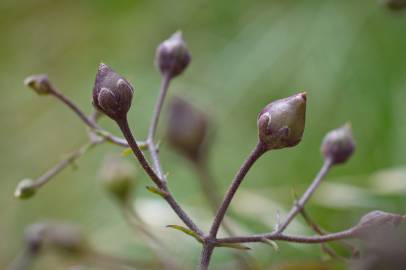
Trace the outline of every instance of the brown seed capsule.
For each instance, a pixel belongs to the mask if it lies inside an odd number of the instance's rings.
[[[190,159],[196,161],[200,159],[204,153],[207,140],[209,122],[206,115],[202,112],[186,101],[178,97],[174,98],[170,107],[168,127],[167,128],[167,134],[168,140],[172,147]]]
[[[355,142],[352,134],[351,125],[347,124],[337,129],[333,130],[326,134],[324,138],[322,143],[321,150],[325,158],[329,158],[334,164],[338,164],[343,163],[349,159],[353,153],[355,149]]]
[[[174,77],[181,74],[186,68],[190,62],[191,58],[185,42],[184,42],[182,34],[179,30],[178,32],[174,33],[170,38],[161,43],[157,49],[156,54],[156,61],[159,68],[162,74]]]
[[[93,92],[93,104],[95,108],[104,113],[108,116],[114,120],[118,120],[124,118],[129,110],[130,109],[133,95],[133,88],[128,81],[118,74],[105,64],[101,63],[96,77]]]
[[[46,95],[52,92],[53,87],[51,85],[47,76],[48,75],[41,74],[39,75],[33,75],[28,77],[24,80],[24,84],[28,86],[36,92],[37,94],[42,95]]]
[[[268,150],[273,149],[278,149],[295,146],[300,142],[304,131],[305,124],[306,102],[306,93],[303,92],[289,97],[287,98],[274,101],[267,105],[259,114],[257,123],[259,134],[259,138],[262,144],[267,147]]]

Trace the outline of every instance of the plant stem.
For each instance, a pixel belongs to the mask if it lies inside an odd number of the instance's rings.
[[[56,175],[83,155],[88,151],[92,149],[93,147],[102,142],[103,141],[95,141],[86,144],[82,146],[78,149],[70,154],[69,155],[68,157],[61,161],[53,167],[46,172],[41,176],[35,180],[33,185],[36,189],[44,185],[49,181]]]
[[[201,230],[191,219],[188,215],[181,207],[174,198],[167,186],[160,178],[151,167],[144,155],[138,146],[133,136],[130,128],[129,128],[127,119],[122,119],[121,121],[117,121],[117,123],[127,141],[133,152],[135,156],[145,171],[158,188],[162,190],[165,195],[163,197],[168,203],[174,211],[187,227],[198,234],[198,235],[203,236],[204,234]]]
[[[318,187],[333,165],[332,160],[327,158],[324,162],[321,168],[316,177],[308,188],[302,196],[294,205],[290,211],[282,224],[278,225],[277,230],[274,232],[279,233],[283,232],[290,223],[294,218],[301,210],[304,206],[305,204],[310,198],[314,192]]]
[[[214,220],[210,229],[209,235],[206,239],[206,242],[203,246],[202,257],[198,269],[203,270],[208,269],[210,262],[211,255],[213,251],[214,247],[210,242],[215,240],[220,226],[224,218],[228,208],[233,198],[244,178],[252,166],[266,151],[266,149],[262,143],[258,142],[256,146],[240,168],[233,180],[214,218]]]
[[[335,233],[328,234],[320,236],[319,235],[315,236],[295,236],[278,233],[263,234],[250,236],[234,237],[223,238],[217,239],[216,244],[224,243],[245,243],[260,242],[264,242],[265,239],[270,240],[277,240],[290,242],[310,244],[317,243],[322,243],[344,239],[355,238],[356,236],[356,231],[355,227],[354,227],[347,230]]]
[[[210,262],[211,257],[214,249],[214,246],[210,244],[207,243],[203,245],[203,246],[200,263],[197,269],[198,270],[208,270],[208,269]]]
[[[158,125],[160,116],[166,95],[168,91],[169,85],[171,78],[168,74],[163,75],[159,95],[156,102],[149,129],[147,140],[147,144],[151,157],[154,167],[159,177],[166,183],[166,179],[162,169],[158,155],[158,150],[154,141],[156,132]]]
[[[244,178],[252,166],[266,151],[264,145],[260,142],[258,142],[254,149],[245,161],[234,178],[225,196],[221,205],[218,210],[211,227],[210,232],[210,237],[215,238],[217,234],[220,225],[233,198]]]
[[[54,88],[51,88],[51,92],[50,94],[52,95],[63,103],[73,111],[86,125],[98,135],[104,138],[108,141],[117,145],[125,147],[129,147],[125,139],[117,137],[113,135],[99,126],[99,125],[85,114],[74,102],[64,95],[61,92]],[[140,145],[144,145],[144,142],[139,142]]]

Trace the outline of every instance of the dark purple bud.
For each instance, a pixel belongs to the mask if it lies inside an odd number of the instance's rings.
[[[326,134],[324,138],[322,143],[321,150],[325,158],[329,158],[334,164],[338,164],[343,163],[349,159],[353,153],[355,149],[355,142],[352,134],[351,125],[346,123],[345,125],[337,129],[333,130]]]
[[[93,104],[95,108],[104,113],[115,121],[125,118],[131,106],[132,99],[134,90],[128,81],[118,74],[105,64],[101,63],[96,77],[93,92]]]
[[[301,140],[304,130],[305,124],[306,102],[306,93],[304,92],[289,97],[287,98],[274,101],[267,105],[259,114],[257,123],[259,134],[259,139],[264,146],[266,146],[268,150],[273,149],[279,149],[287,147],[292,147],[298,144]]]
[[[36,92],[37,94],[42,95],[46,95],[52,92],[53,87],[50,83],[48,78],[47,75],[41,74],[39,75],[33,75],[28,77],[24,80],[24,84],[28,86]]]
[[[191,59],[190,54],[182,36],[182,34],[179,30],[178,32],[174,33],[170,38],[161,43],[157,49],[156,54],[156,61],[159,68],[162,74],[174,77],[181,74],[185,70],[189,63]]]
[[[358,224],[355,228],[357,233],[360,237],[369,236],[373,235],[377,233],[386,231],[398,227],[404,218],[402,215],[389,213],[381,211],[376,210],[368,213],[362,217]]]
[[[99,175],[105,189],[116,199],[120,202],[127,202],[131,195],[137,177],[137,173],[134,167],[131,163],[124,159],[117,157],[108,157],[104,162]]]
[[[394,10],[398,10],[402,9],[406,7],[406,0],[383,0],[383,2],[389,9]]]
[[[46,225],[43,223],[35,223],[37,224],[33,224],[26,228],[24,233],[25,235],[25,243],[28,249],[31,254],[38,254],[41,250],[43,244],[44,236],[46,229]]]
[[[200,159],[204,153],[207,139],[209,123],[206,115],[202,112],[186,101],[178,97],[174,98],[170,107],[168,127],[167,128],[167,134],[168,140],[172,147],[190,159],[196,161]]]

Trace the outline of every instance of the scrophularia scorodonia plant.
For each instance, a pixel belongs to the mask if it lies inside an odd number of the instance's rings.
[[[144,141],[136,140],[127,118],[133,100],[134,88],[127,80],[105,64],[100,64],[93,88],[93,104],[96,111],[90,115],[86,115],[78,106],[54,87],[46,75],[35,75],[27,78],[24,83],[41,95],[49,95],[56,98],[71,109],[88,127],[89,139],[87,143],[35,180],[25,179],[18,184],[15,194],[17,198],[28,198],[32,196],[54,176],[96,146],[108,142],[126,148],[125,152],[133,154],[153,184],[147,190],[162,197],[177,216],[182,225],[169,224],[168,228],[173,228],[193,237],[202,248],[201,256],[196,269],[203,270],[209,269],[213,252],[220,246],[240,250],[249,249],[243,243],[270,243],[275,246],[274,241],[322,244],[324,250],[335,259],[334,250],[326,246],[327,242],[349,239],[360,239],[369,232],[388,227],[396,227],[404,218],[400,215],[376,211],[364,216],[358,224],[349,229],[334,233],[322,233],[315,223],[310,220],[303,208],[332,167],[348,161],[356,148],[350,125],[345,125],[326,134],[321,146],[324,162],[319,172],[301,197],[299,197],[286,216],[278,221],[273,231],[246,235],[237,235],[224,219],[232,201],[249,171],[260,157],[268,151],[295,146],[301,142],[305,128],[307,95],[303,92],[273,101],[263,108],[257,117],[258,141],[231,181],[229,188],[223,197],[219,194],[219,190],[208,172],[206,144],[209,124],[206,115],[182,99],[175,98],[171,107],[167,135],[170,144],[193,163],[201,180],[203,193],[215,214],[209,230],[205,231],[177,200],[169,188],[167,176],[161,163],[158,146],[155,137],[158,124],[165,98],[172,80],[184,73],[191,61],[190,53],[180,31],[171,36],[157,47],[155,62],[161,74],[161,87],[152,116],[147,137]],[[152,262],[141,262],[117,257],[96,252],[82,236],[82,234],[68,226],[46,223],[30,227],[26,237],[26,248],[14,265],[20,266],[24,265],[45,246],[64,250],[74,254],[81,253],[80,258],[97,258],[97,263],[104,262],[113,268],[117,267],[179,270],[185,267],[171,255],[171,250],[167,245],[142,219],[133,206],[133,186],[136,176],[131,166],[115,159],[108,159],[104,164],[100,177],[107,191],[118,201],[124,217],[128,224],[144,237],[145,242],[156,257]],[[290,223],[298,214],[302,214],[318,235],[309,236],[291,235],[285,232]],[[98,119],[103,113],[117,123],[124,137],[118,137],[99,126]],[[248,269],[255,269],[255,258],[237,255],[238,263]],[[219,226],[223,226],[226,236],[218,237]]]

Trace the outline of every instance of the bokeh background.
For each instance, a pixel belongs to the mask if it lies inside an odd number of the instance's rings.
[[[90,96],[98,63],[104,61],[134,84],[136,91],[130,119],[138,138],[144,138],[160,82],[153,60],[157,45],[175,31],[181,29],[194,58],[189,69],[172,84],[169,97],[178,95],[187,97],[211,116],[216,127],[210,166],[222,192],[257,140],[256,117],[261,108],[272,100],[305,90],[308,94],[308,109],[306,129],[303,141],[295,148],[269,153],[254,166],[233,205],[233,210],[242,216],[239,229],[248,233],[270,231],[274,224],[277,209],[285,214],[292,202],[291,190],[303,191],[323,163],[318,147],[326,132],[350,120],[357,142],[356,154],[346,165],[334,168],[307,208],[325,229],[334,231],[350,227],[364,213],[373,209],[406,213],[406,105],[406,11],[391,11],[375,0],[332,0],[218,1],[214,0],[148,1],[119,1],[97,0],[90,1],[2,0],[0,4],[0,86],[2,96],[0,100],[0,172],[0,265],[2,269],[13,259],[22,247],[23,230],[28,224],[46,219],[59,220],[80,225],[95,246],[104,251],[129,257],[148,256],[148,252],[126,226],[117,208],[100,186],[97,175],[101,161],[107,153],[119,153],[123,150],[109,145],[98,147],[55,178],[31,200],[21,202],[13,197],[15,186],[23,177],[35,178],[88,139],[83,124],[68,109],[49,97],[39,97],[22,85],[22,80],[29,74],[47,73],[54,84],[87,112],[91,112]],[[138,210],[171,246],[179,258],[193,265],[199,255],[199,246],[192,240],[176,231],[165,229],[166,222],[179,223],[162,201],[142,188],[150,182],[141,172],[136,204]],[[165,170],[169,172],[170,186],[178,199],[206,229],[209,225],[211,214],[205,207],[193,171],[184,159],[169,149],[163,140],[161,155]],[[278,269],[286,263],[323,261],[326,257],[317,246],[282,244],[277,254],[269,246],[253,245],[253,254],[265,268]],[[34,269],[64,269],[73,262],[56,256],[44,256],[35,263]],[[218,249],[213,261],[213,268],[232,258],[228,250]],[[289,229],[293,233],[311,234],[300,219]],[[117,129],[109,119],[102,119],[101,124],[118,135]],[[165,111],[159,136],[165,121]]]

